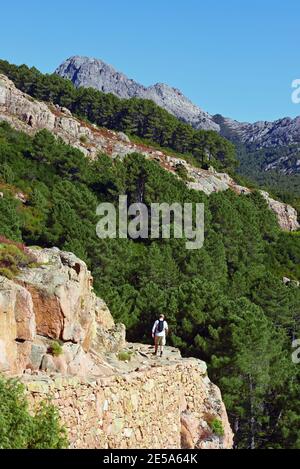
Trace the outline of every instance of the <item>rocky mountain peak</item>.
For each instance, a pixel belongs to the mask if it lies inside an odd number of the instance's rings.
[[[75,86],[91,87],[106,93],[112,93],[122,98],[126,98],[127,99],[135,96],[135,82],[120,72],[116,71],[113,67],[99,59],[92,58],[81,56],[72,56],[57,68],[56,73],[64,78],[71,79]]]
[[[299,172],[300,164],[297,156],[300,143],[300,117],[293,118],[285,117],[272,122],[263,120],[252,123],[239,121],[219,115],[213,116],[203,110],[186,97],[180,90],[164,83],[159,83],[146,87],[132,79],[130,79],[124,74],[115,70],[112,66],[99,59],[82,56],[75,56],[69,58],[58,67],[55,73],[72,81],[76,87],[92,87],[106,93],[112,93],[121,98],[127,99],[137,97],[151,100],[179,119],[191,125],[196,129],[213,130],[235,142],[241,143],[255,149],[286,147],[295,147],[293,157],[297,164],[291,164],[290,158],[285,165],[282,158],[275,158],[271,166],[266,166],[265,170],[275,169],[284,173],[293,174]]]
[[[181,120],[192,125],[195,129],[202,129],[219,131],[219,125],[213,121],[212,116],[193,103],[177,89],[163,83],[159,83],[146,87],[139,83],[129,78],[124,74],[117,71],[111,66],[99,59],[79,56],[72,56],[64,62],[56,69],[55,73],[63,77],[72,80],[75,86],[92,87],[100,91],[107,93],[112,93],[121,98],[129,98],[136,97],[151,100]]]

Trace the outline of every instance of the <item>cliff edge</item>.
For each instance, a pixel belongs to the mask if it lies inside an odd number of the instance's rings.
[[[122,324],[115,324],[106,304],[93,293],[93,280],[84,262],[71,253],[63,252],[57,249],[24,248],[32,263],[24,268],[11,280],[0,275],[0,372],[9,376],[18,376],[25,385],[32,406],[49,395],[59,410],[63,422],[67,429],[71,448],[232,448],[233,436],[219,389],[208,379],[205,362],[193,358],[182,358],[179,351],[168,346],[162,359],[154,356],[150,345],[126,343],[125,328]],[[221,430],[216,434],[213,430],[215,421],[219,421]]]

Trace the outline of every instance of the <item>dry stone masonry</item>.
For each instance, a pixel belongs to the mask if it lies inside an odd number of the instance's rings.
[[[232,434],[219,390],[208,380],[205,363],[194,359],[179,359],[168,364],[158,365],[145,370],[117,375],[92,381],[80,381],[76,378],[38,376],[34,379],[26,374],[24,379],[32,406],[49,395],[53,395],[53,403],[58,407],[63,420],[68,430],[71,448],[180,448],[219,449],[232,447]],[[224,437],[212,434],[209,423],[216,418],[221,421],[224,429]]]

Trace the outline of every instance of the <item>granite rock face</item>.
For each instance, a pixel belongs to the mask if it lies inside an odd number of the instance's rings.
[[[267,202],[269,207],[276,215],[280,226],[282,230],[287,231],[295,231],[300,228],[300,226],[297,218],[298,218],[297,212],[294,208],[287,204],[282,203],[276,200],[272,199],[268,193],[264,191],[260,191],[262,195]]]
[[[40,266],[35,268],[25,269],[18,277],[18,281],[30,292],[34,305],[37,333],[49,338],[83,344],[88,350],[90,343],[95,317],[91,313],[95,308],[95,295],[91,294],[92,278],[84,262],[71,253],[66,253],[54,248],[50,249],[31,250]]]
[[[125,329],[123,325],[116,325],[105,303],[96,296],[92,288],[93,279],[84,262],[71,253],[63,252],[56,248],[46,249],[26,248],[35,263],[33,267],[23,268],[18,276],[12,281],[0,276],[0,371],[21,373],[27,369],[34,370],[42,369],[83,376],[99,372],[89,353],[93,350],[99,354],[112,350],[116,352],[125,346]],[[59,353],[52,353],[53,342],[60,345]],[[101,355],[98,361],[101,363]]]
[[[57,68],[56,73],[64,78],[68,78],[73,82],[75,86],[91,87],[96,89],[105,93],[111,93],[121,98],[130,98],[135,97],[149,99],[175,116],[179,119],[190,124],[197,129],[202,129],[219,131],[219,126],[215,123],[210,115],[194,104],[177,89],[161,83],[146,87],[129,78],[101,60],[93,58],[79,56],[75,56],[68,59]]]
[[[10,280],[4,277],[0,276],[0,372],[5,372],[9,371],[16,372],[22,365],[24,350],[24,343],[27,342],[30,346],[35,338],[36,332],[36,325],[32,299],[30,293],[24,288]]]

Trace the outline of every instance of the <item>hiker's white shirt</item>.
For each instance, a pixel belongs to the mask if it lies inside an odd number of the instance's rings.
[[[159,320],[156,320],[153,327],[152,332],[152,334],[154,334],[159,337],[165,337],[166,333],[166,332],[168,329],[168,325],[166,321],[164,321],[164,325],[163,330],[162,332],[155,332],[157,327],[159,323]]]

